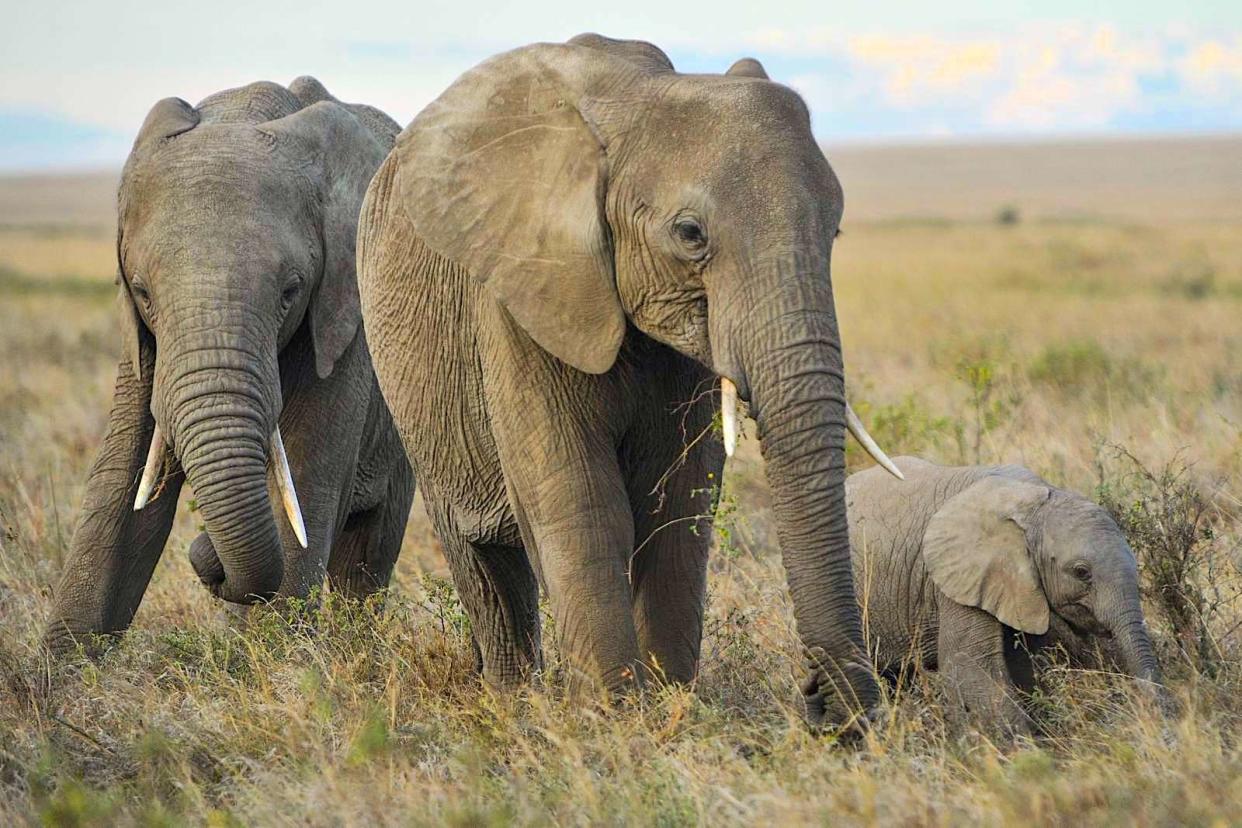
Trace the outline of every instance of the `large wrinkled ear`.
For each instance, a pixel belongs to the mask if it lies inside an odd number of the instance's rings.
[[[135,139],[133,151],[143,150],[194,128],[200,121],[200,116],[197,110],[184,100],[174,97],[159,100],[148,113]]]
[[[291,82],[288,88],[301,102],[304,107],[323,101],[335,102],[343,106],[373,132],[385,147],[386,151],[391,149],[393,142],[401,127],[383,111],[369,105],[343,102],[333,96],[320,81],[310,75],[302,75]]]
[[[278,148],[301,154],[318,190],[322,252],[322,269],[307,311],[315,353],[317,374],[321,377],[328,376],[339,358],[356,337],[362,316],[356,278],[355,249],[358,213],[371,177],[385,157],[386,148],[345,106],[333,101],[324,101],[259,127],[274,137]]]
[[[949,598],[957,603],[982,609],[1010,627],[1032,634],[1045,634],[1049,624],[1049,609],[1034,561],[1028,549],[1026,532],[1035,511],[1049,499],[1051,491],[1046,487],[990,474],[947,501],[929,523],[923,538],[923,554],[929,573],[937,587]]]
[[[603,373],[613,365],[625,330],[625,320],[615,285],[611,239],[604,211],[607,170],[603,145],[583,114],[589,74],[619,65],[632,74],[639,68],[584,47],[540,45],[500,55],[466,73],[417,116],[397,141],[402,203],[419,238],[434,251],[459,265],[493,294],[515,320],[541,347],[571,366],[590,373]]]
[[[569,39],[568,45],[583,46],[620,57],[648,71],[655,72],[674,72],[674,67],[668,56],[658,47],[646,41],[632,40],[620,40],[593,33],[584,33]]]
[[[734,76],[748,77],[766,80],[770,79],[763,65],[757,59],[746,57],[748,58],[742,58],[733,63],[726,72],[727,75]]]
[[[131,362],[135,376],[141,379],[143,371],[142,366],[142,342],[144,337],[149,335],[135,305],[124,278],[118,273],[116,279],[118,293],[116,302],[123,352]]]

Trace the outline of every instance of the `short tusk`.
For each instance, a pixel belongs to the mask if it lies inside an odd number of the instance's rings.
[[[888,472],[900,480],[905,480],[904,475],[867,432],[861,421],[847,402],[846,409],[847,424],[850,432],[873,459]]]
[[[299,542],[302,548],[307,548],[308,544],[305,526],[279,428],[278,425],[271,434],[272,458],[276,467],[276,479],[285,512]]]
[[[738,431],[737,410],[737,387],[729,378],[721,378],[721,387],[722,430],[726,457],[732,457],[735,451]]]
[[[161,430],[157,424],[154,429],[143,472],[133,506],[134,511],[141,511],[149,501],[155,487],[158,475],[162,467],[165,443]]]

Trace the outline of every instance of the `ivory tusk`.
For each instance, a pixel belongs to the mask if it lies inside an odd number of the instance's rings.
[[[308,544],[305,526],[279,428],[278,425],[271,434],[271,448],[272,458],[276,468],[276,480],[286,515],[302,548],[307,548]]]
[[[721,377],[721,398],[723,439],[726,456],[731,458],[735,452],[738,431],[737,408],[737,387],[730,379]]]
[[[133,511],[140,511],[147,505],[155,486],[163,461],[165,442],[161,431],[157,423],[154,429],[143,472],[133,506]]]
[[[871,457],[882,467],[891,474],[900,480],[905,480],[904,475],[867,432],[861,421],[847,402],[846,407],[847,426],[850,432]]]

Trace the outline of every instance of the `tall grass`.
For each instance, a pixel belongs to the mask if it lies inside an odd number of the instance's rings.
[[[1225,824],[1242,812],[1238,576],[1242,401],[1242,342],[1236,286],[1242,283],[1242,234],[1236,224],[944,223],[848,223],[833,263],[852,399],[886,448],[946,462],[1021,462],[1057,483],[1098,495],[1119,517],[1143,565],[1147,613],[1183,716],[1167,721],[1127,681],[1048,660],[1035,704],[1044,734],[1011,746],[947,724],[933,674],[888,690],[891,715],[883,728],[851,748],[803,727],[797,688],[799,656],[757,445],[746,439],[726,472],[720,539],[712,561],[702,675],[692,688],[659,687],[628,701],[566,698],[553,650],[546,679],[529,691],[497,696],[475,680],[466,624],[427,522],[417,505],[395,581],[381,609],[326,597],[307,623],[267,611],[238,631],[197,585],[185,556],[196,518],[185,504],[132,632],[98,664],[44,665],[36,645],[81,500],[83,479],[104,424],[118,346],[110,293],[112,244],[108,234],[0,229],[0,676],[0,824],[403,824],[988,823]],[[1174,288],[1204,268],[1211,267],[1210,290]],[[870,462],[851,448],[854,469]],[[1130,458],[1100,448],[1123,445]]]

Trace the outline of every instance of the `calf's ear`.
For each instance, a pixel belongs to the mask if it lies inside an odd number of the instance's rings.
[[[1035,562],[1029,549],[1027,531],[1035,511],[1051,497],[1050,488],[990,474],[947,501],[930,521],[923,537],[923,556],[933,581],[946,596],[957,603],[982,609],[1012,628],[1031,634],[1044,634],[1049,627],[1050,611]]]

